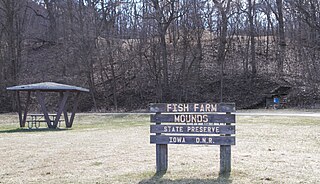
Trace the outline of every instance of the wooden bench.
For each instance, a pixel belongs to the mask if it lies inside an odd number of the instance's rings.
[[[28,113],[27,118],[26,122],[28,123],[28,128],[30,129],[34,127],[38,129],[40,127],[40,123],[45,122],[43,123],[47,123],[45,119],[44,114],[29,114]],[[56,114],[48,114],[50,119],[51,124],[52,123],[54,122],[56,118]],[[61,119],[58,122],[58,127],[60,127],[61,123],[62,122],[65,120]]]

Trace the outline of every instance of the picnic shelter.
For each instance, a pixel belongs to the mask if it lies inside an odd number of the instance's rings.
[[[48,124],[48,128],[57,128],[58,123],[61,122],[60,118],[63,113],[65,123],[67,128],[71,128],[72,127],[79,100],[80,92],[89,92],[89,90],[85,88],[74,86],[57,83],[51,82],[42,82],[44,83],[39,83],[24,85],[14,86],[6,88],[7,90],[16,92],[18,111],[20,127],[24,127],[27,120],[28,112],[28,108],[31,102],[31,95],[34,93],[39,104],[43,114],[33,115],[31,116],[33,117],[38,117],[42,116],[44,118],[42,121]],[[54,114],[49,114],[46,107],[45,102],[45,93],[59,93],[60,98],[57,112]],[[73,104],[71,115],[69,119],[66,107],[66,103],[71,93],[76,93],[75,98]],[[23,92],[27,92],[27,99],[25,105],[24,111],[21,106],[21,102],[20,93]],[[35,119],[31,121],[38,121],[37,118],[33,118]]]

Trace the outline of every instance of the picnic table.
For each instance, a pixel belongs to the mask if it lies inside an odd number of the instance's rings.
[[[47,123],[46,119],[45,118],[44,114],[29,114],[28,113],[26,122],[28,123],[28,127],[29,129],[34,128],[32,127],[38,128],[40,127],[40,123],[43,122],[43,123]],[[54,122],[57,116],[56,114],[48,114],[51,124],[52,123]],[[59,119],[58,123],[58,127],[60,127],[61,123],[62,121],[63,123],[64,119]]]

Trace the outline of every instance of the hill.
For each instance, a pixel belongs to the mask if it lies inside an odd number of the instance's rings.
[[[295,16],[287,16],[285,40],[281,40],[276,28],[278,25],[276,20],[263,20],[264,15],[272,13],[259,9],[255,27],[256,33],[248,32],[247,15],[238,9],[239,7],[232,3],[232,11],[228,12],[227,31],[222,33],[221,11],[216,3],[183,3],[165,2],[172,3],[168,8],[178,6],[182,17],[167,16],[170,11],[165,8],[160,10],[169,11],[158,14],[149,3],[142,7],[125,4],[110,3],[106,4],[101,0],[91,4],[74,1],[36,1],[23,0],[13,1],[19,8],[0,12],[1,16],[0,53],[0,99],[1,105],[0,112],[15,111],[14,95],[4,90],[8,86],[41,82],[56,82],[85,87],[90,89],[90,93],[81,97],[80,111],[129,111],[147,108],[149,102],[219,102],[221,97],[223,102],[236,102],[238,108],[251,108],[262,107],[267,93],[282,85],[290,86],[289,107],[300,107],[317,108],[319,103],[319,90],[320,78],[318,74],[320,70],[318,42],[315,36],[316,30],[301,18],[297,29],[292,18],[302,16],[297,10]],[[48,104],[53,111],[55,107],[54,98],[49,96]],[[11,8],[5,1],[0,4],[1,9]],[[16,16],[10,19],[12,10]]]

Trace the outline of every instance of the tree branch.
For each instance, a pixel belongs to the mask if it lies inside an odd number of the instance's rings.
[[[33,13],[34,12],[36,16],[44,18],[46,20],[50,20],[48,18],[41,14],[36,10],[32,7],[28,5],[26,7],[31,9],[32,11],[33,9]]]

